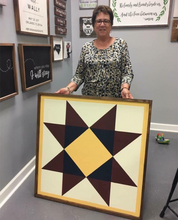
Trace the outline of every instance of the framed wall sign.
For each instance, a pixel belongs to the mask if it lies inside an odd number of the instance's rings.
[[[18,90],[17,75],[16,68],[15,49],[15,44],[9,44],[1,43],[0,46],[0,101],[2,101],[14,96],[18,94]]]
[[[49,0],[37,0],[39,1],[33,0],[14,0],[15,21],[16,27],[16,31],[23,34],[28,34],[40,36],[48,36],[49,34]]]
[[[38,97],[37,153],[36,160],[36,173],[35,196],[43,198],[53,200],[73,205],[134,219],[141,219],[145,178],[146,165],[152,101],[146,100],[137,100],[101,98],[71,95],[48,94],[42,93]]]
[[[136,26],[168,26],[169,24],[169,19],[171,0],[158,0],[152,1],[144,0],[136,2],[135,0],[110,0],[110,4],[109,4],[113,11],[114,17],[114,21],[113,26],[118,27],[125,26],[123,27]]]
[[[63,42],[62,37],[52,36],[51,35],[50,40],[52,47],[52,55],[53,61],[59,61],[63,60]]]
[[[92,22],[92,17],[81,17],[79,18],[80,32],[80,37],[83,38],[81,37],[86,38],[93,38],[91,37],[95,38],[96,36],[96,34],[93,27]]]
[[[178,42],[178,19],[173,19],[172,28],[171,38],[171,42]]]
[[[80,10],[85,9],[94,9],[98,4],[98,0],[79,0],[79,8]]]
[[[24,91],[28,91],[32,89],[41,85],[43,85],[52,81],[52,49],[51,45],[43,45],[23,44],[19,44],[18,47],[19,51],[20,69],[21,73],[22,89]]]

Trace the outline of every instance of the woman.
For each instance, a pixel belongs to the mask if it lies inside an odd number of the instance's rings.
[[[68,86],[57,91],[56,93],[63,94],[69,94],[77,90],[80,85],[84,83],[82,90],[82,95],[99,96],[103,96],[125,98],[133,98],[129,90],[133,77],[133,73],[128,50],[127,43],[122,39],[116,38],[110,36],[110,32],[113,24],[113,13],[110,7],[102,5],[95,8],[93,12],[92,21],[93,26],[97,37],[94,41],[88,42],[83,45],[77,69],[75,74]]]

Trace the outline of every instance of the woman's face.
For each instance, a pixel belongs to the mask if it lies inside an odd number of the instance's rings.
[[[97,38],[107,38],[110,34],[111,28],[112,28],[110,20],[110,18],[109,14],[105,14],[101,12],[102,13],[99,13],[96,17],[95,23],[94,25],[94,29],[97,36]]]

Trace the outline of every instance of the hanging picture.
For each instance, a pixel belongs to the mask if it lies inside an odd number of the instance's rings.
[[[48,36],[49,34],[49,0],[37,0],[14,0],[13,3],[14,1],[15,20],[16,30],[18,33],[34,35],[41,36]]]
[[[178,42],[178,19],[174,19],[172,25],[171,41],[172,42]]]
[[[52,55],[53,61],[59,61],[63,60],[63,42],[62,37],[52,36],[50,38],[50,42],[52,46]]]
[[[81,17],[79,18],[80,26],[80,37],[83,38],[81,37],[86,38],[95,38],[96,36],[96,34],[93,27],[92,22],[92,17]]]
[[[9,44],[1,43],[0,46],[0,101],[2,101],[14,96],[18,94],[17,74],[16,69],[15,48],[15,44]]]
[[[20,44],[18,45],[19,53],[20,67],[22,86],[22,90],[24,91],[28,91],[37,87],[41,85],[43,85],[52,81],[52,53],[51,49],[52,49],[51,45],[44,45],[38,44],[40,45],[28,44]]]
[[[98,4],[98,0],[79,0],[79,9],[82,9],[80,10],[85,9],[94,9]]]
[[[70,58],[72,52],[72,48],[71,43],[70,41],[65,41],[64,44],[64,59],[69,58]]]
[[[41,93],[38,97],[37,153],[36,162],[36,174],[35,195],[39,197],[94,210],[137,220],[141,220],[142,215],[143,197],[145,182],[146,167],[152,100],[135,100],[107,98],[101,98],[86,96],[49,94]]]
[[[169,20],[170,10],[171,0],[158,0],[152,1],[144,0],[140,1],[130,0],[110,0],[110,1],[109,5],[113,11],[114,17],[114,21],[113,26],[117,27],[142,26],[168,26],[169,24]]]

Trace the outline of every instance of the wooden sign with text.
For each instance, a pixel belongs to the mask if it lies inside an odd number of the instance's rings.
[[[54,0],[54,5],[65,10],[66,10],[66,3],[60,0]]]
[[[66,35],[67,33],[67,29],[62,27],[56,26],[55,27],[55,34]]]
[[[66,11],[63,10],[57,7],[54,7],[54,14],[63,18],[66,18]]]
[[[56,16],[55,19],[55,25],[57,25],[61,26],[66,27],[67,23],[67,21],[66,20]]]

